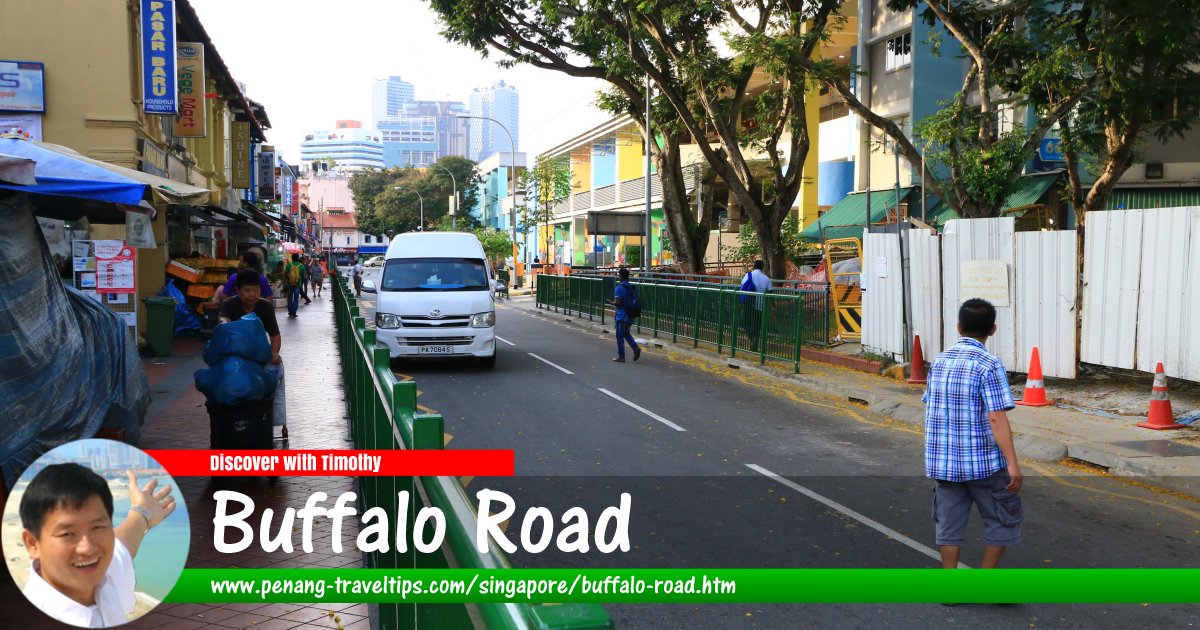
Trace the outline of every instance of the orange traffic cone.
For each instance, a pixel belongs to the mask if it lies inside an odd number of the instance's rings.
[[[926,384],[927,380],[926,369],[924,363],[923,354],[919,335],[914,335],[914,340],[910,375],[906,382],[912,384]]]
[[[1161,362],[1157,364],[1150,401],[1148,417],[1145,422],[1137,423],[1137,426],[1157,430],[1186,428],[1186,425],[1174,422],[1172,407],[1169,399],[1168,388],[1163,366]]]
[[[1046,406],[1054,404],[1047,400],[1038,347],[1034,346],[1032,352],[1029,370],[1022,400],[1016,401],[1016,404],[1026,406]]]

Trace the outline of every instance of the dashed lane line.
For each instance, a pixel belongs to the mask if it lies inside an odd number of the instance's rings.
[[[599,391],[652,418],[679,432],[685,432],[686,429],[636,404],[619,396],[616,394],[604,388],[598,388]]]
[[[837,502],[755,464],[746,464],[747,467],[773,480],[853,519],[883,534],[940,563],[941,559],[939,552]],[[959,568],[970,568],[960,562]]]
[[[571,375],[575,374],[573,372],[546,359],[536,354],[532,353],[526,353],[530,356],[557,369],[566,374]]]
[[[494,338],[510,346],[515,346],[516,344],[501,337],[497,335]]]

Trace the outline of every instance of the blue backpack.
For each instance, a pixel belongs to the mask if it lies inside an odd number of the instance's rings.
[[[639,299],[636,287],[631,284],[626,284],[627,288],[629,291],[629,304],[623,306],[626,315],[635,319],[640,317],[642,306]]]
[[[756,292],[756,288],[752,279],[752,273],[748,271],[739,289],[741,292]],[[747,295],[739,295],[741,303],[749,303],[754,297]]]

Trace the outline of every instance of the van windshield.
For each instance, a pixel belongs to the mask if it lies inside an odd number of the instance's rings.
[[[489,282],[484,261],[480,259],[462,258],[401,258],[388,260],[385,265],[380,290],[385,291],[485,291],[489,289]]]

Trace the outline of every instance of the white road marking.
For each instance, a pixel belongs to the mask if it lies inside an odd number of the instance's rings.
[[[516,344],[496,335],[495,337],[496,339],[510,346],[515,346]]]
[[[633,408],[679,432],[685,432],[686,429],[648,410],[630,401],[623,398],[604,388],[597,388],[603,393],[623,403],[628,406]]]
[[[847,507],[794,482],[754,464],[747,464],[747,467],[824,505],[850,517],[863,524],[941,563],[941,558],[939,552],[912,539]],[[960,563],[959,568],[969,568],[966,564]]]
[[[527,353],[532,357],[549,365],[559,370],[568,375],[573,375],[574,373],[548,360],[533,353]]]

